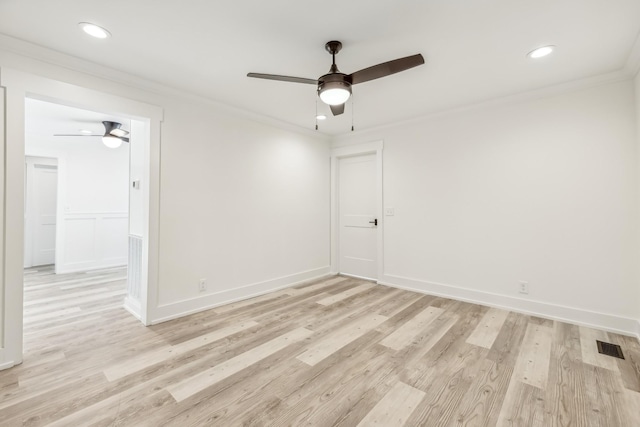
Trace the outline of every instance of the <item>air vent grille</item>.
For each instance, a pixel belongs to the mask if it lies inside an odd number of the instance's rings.
[[[598,353],[622,359],[624,359],[624,355],[620,346],[615,344],[604,342],[597,340]]]

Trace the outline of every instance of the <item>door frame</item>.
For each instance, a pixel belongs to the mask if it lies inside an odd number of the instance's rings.
[[[384,242],[383,191],[383,140],[333,148],[331,151],[331,185],[331,198],[330,202],[331,228],[330,258],[331,266],[331,272],[337,275],[340,271],[339,258],[339,241],[340,237],[339,222],[339,179],[338,175],[339,171],[338,164],[341,158],[352,157],[369,154],[374,154],[376,157],[376,180],[375,184],[376,202],[376,216],[378,220],[378,225],[376,231],[377,237],[376,241],[377,245],[377,281],[381,280],[384,272]]]
[[[58,231],[58,226],[60,218],[59,211],[59,194],[60,180],[59,159],[55,156],[34,155],[30,152],[25,152],[25,165],[29,164],[29,158],[34,159],[44,159],[56,164],[51,166],[55,166],[56,172],[56,224],[56,229],[55,234],[56,238],[55,257],[54,264],[57,265],[57,259],[58,249],[57,245]],[[28,264],[25,268],[33,267],[34,248],[33,247],[33,238],[35,235],[33,224],[27,225],[25,222],[25,247],[24,249],[25,257],[22,264]],[[31,198],[28,186],[30,185],[28,178],[26,181],[27,188],[25,188],[25,212],[31,208],[30,203]],[[40,164],[44,165],[45,163],[40,160],[33,160],[33,165]],[[30,172],[26,171],[25,175],[27,179]],[[30,230],[31,236],[28,236],[26,230]],[[32,237],[32,239],[27,239],[27,237]]]
[[[144,172],[142,183],[144,202],[143,266],[141,274],[140,319],[143,324],[149,325],[157,312],[158,300],[160,179],[160,127],[163,117],[163,108],[115,95],[39,76],[10,68],[1,68],[0,73],[0,99],[0,123],[0,143],[4,148],[0,153],[0,162],[4,167],[4,173],[0,173],[0,199],[4,198],[4,209],[0,209],[0,219],[4,227],[4,240],[0,246],[0,275],[2,288],[0,294],[0,370],[21,363],[23,348],[23,307],[24,199],[25,124],[25,98],[32,98],[85,109],[111,113],[142,121],[146,128],[145,145]]]

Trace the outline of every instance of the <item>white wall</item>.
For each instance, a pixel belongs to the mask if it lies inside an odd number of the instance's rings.
[[[638,151],[638,161],[640,165],[640,71],[636,75],[634,82],[635,86],[635,100],[636,122],[636,132]],[[640,296],[637,301],[636,308],[636,316],[638,319],[637,333],[640,338]],[[640,281],[638,281],[638,292],[640,295]],[[639,195],[640,193],[640,175],[638,180],[639,190]],[[638,267],[640,270],[640,259],[638,259]],[[638,232],[640,235],[640,225],[638,228]]]
[[[159,238],[159,272],[153,293],[159,297],[151,308],[149,322],[156,322],[327,274],[329,270],[329,137],[240,112],[158,86],[143,80],[33,46],[16,42],[21,48],[4,50],[0,47],[0,69],[6,67],[81,86],[105,93],[161,107],[164,113],[160,137],[160,230],[151,230],[152,238]],[[207,291],[198,292],[199,278],[207,278]],[[48,58],[46,63],[23,55]],[[84,74],[69,68],[88,70]],[[107,80],[94,75],[109,75]]]
[[[200,278],[207,278],[208,301],[212,303],[237,298],[327,273],[329,264],[329,143],[325,140],[274,128],[185,103],[176,103],[166,109],[162,132],[161,248],[161,286],[159,298],[161,307],[174,304],[187,310],[193,305],[187,300],[200,297],[198,282]]]
[[[106,148],[99,138],[81,138],[57,137],[27,134],[25,149],[26,154],[59,158],[58,172],[59,186],[58,200],[60,217],[57,231],[56,272],[61,273],[125,265],[127,260],[128,206],[128,176],[129,160],[128,145],[124,144],[116,149]]]
[[[638,283],[638,164],[633,81],[625,81],[536,100],[475,109],[375,131],[337,138],[334,146],[384,139],[384,206],[395,208],[395,216],[384,217],[384,276],[382,282],[513,308],[634,333],[640,298]],[[520,280],[530,282],[530,295],[518,294]]]

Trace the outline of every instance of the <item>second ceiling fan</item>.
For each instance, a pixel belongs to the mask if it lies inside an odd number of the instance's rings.
[[[105,145],[110,148],[117,148],[124,142],[129,143],[130,139],[128,138],[129,132],[121,128],[122,124],[118,122],[108,121],[101,121],[105,129],[104,135],[86,134],[55,134],[52,136],[62,137],[60,136],[69,137],[102,137],[102,140]]]
[[[350,74],[345,74],[339,71],[335,62],[335,55],[342,49],[342,43],[338,41],[331,41],[326,43],[325,48],[332,56],[333,60],[329,73],[322,76],[315,80],[306,78],[256,73],[247,73],[248,77],[317,85],[317,91],[320,98],[323,102],[329,105],[334,116],[342,114],[344,110],[344,105],[352,93],[351,86],[357,84],[394,74],[424,64],[424,59],[422,55],[418,54],[375,65]]]

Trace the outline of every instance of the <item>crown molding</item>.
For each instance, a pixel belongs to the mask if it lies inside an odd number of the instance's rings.
[[[351,135],[360,135],[405,125],[413,124],[445,116],[484,108],[501,106],[554,96],[559,94],[629,79],[634,77],[640,70],[640,33],[636,39],[624,67],[617,71],[520,93],[460,106],[444,110],[435,111],[408,119],[355,131],[351,131],[333,135],[313,130],[266,115],[231,105],[206,97],[129,73],[124,72],[0,33],[0,49],[16,55],[113,82],[117,84],[157,95],[174,97],[184,100],[204,104],[225,113],[284,130],[325,140],[335,140]]]
[[[421,115],[408,119],[360,130],[341,133],[333,136],[333,141],[346,137],[364,135],[398,127],[420,123],[438,118],[486,108],[498,107],[521,103],[527,101],[547,98],[561,94],[612,83],[630,80],[632,77],[623,69],[613,72],[545,87],[502,97],[490,99],[476,103],[459,106],[444,110],[436,111]]]
[[[62,68],[73,72],[80,73],[105,80],[134,89],[161,96],[175,97],[183,100],[207,105],[228,114],[280,129],[329,141],[331,136],[322,132],[313,130],[269,116],[234,106],[206,97],[129,73],[124,72],[80,58],[0,33],[0,50],[28,59]]]

